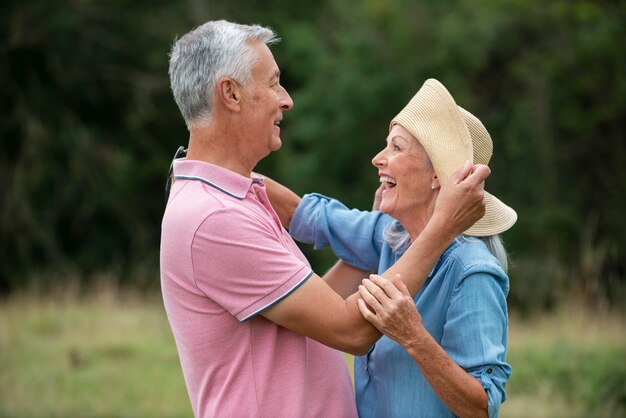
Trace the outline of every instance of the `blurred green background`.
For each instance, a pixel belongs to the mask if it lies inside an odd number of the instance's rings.
[[[187,131],[169,90],[167,67],[171,41],[207,20],[222,19],[272,26],[284,40],[272,49],[282,72],[282,81],[296,104],[282,122],[283,149],[265,159],[255,170],[279,180],[300,194],[315,191],[340,198],[349,206],[368,209],[378,180],[370,159],[383,145],[389,121],[429,77],[443,81],[458,103],[479,117],[491,133],[495,146],[487,188],[518,211],[520,221],[503,236],[512,257],[510,308],[522,339],[511,338],[512,375],[509,416],[624,416],[626,409],[626,387],[624,314],[626,310],[626,78],[626,5],[625,1],[420,0],[217,1],[213,0],[160,1],[14,0],[4,3],[0,21],[0,253],[0,416],[187,416],[189,412],[176,355],[159,300],[158,253],[164,182],[174,150],[187,142]],[[121,394],[119,403],[110,401],[112,392],[124,385],[171,385],[173,380],[182,396],[182,409],[132,409],[136,406],[162,401],[166,386],[143,395]],[[151,346],[149,334],[137,346],[116,334],[115,312],[129,308],[118,324],[139,321],[146,314],[164,334]],[[93,410],[73,398],[71,379],[77,369],[92,377],[101,404]],[[45,359],[24,354],[45,343],[58,344],[62,367],[54,372],[27,362]],[[333,263],[332,254],[302,247],[318,274]],[[94,338],[103,327],[79,326],[68,342],[62,337],[74,319],[110,324],[105,334]],[[125,364],[135,358],[158,370],[165,351],[172,374],[144,376],[142,363]],[[38,402],[29,388],[56,390],[39,410],[28,409]],[[553,409],[534,410],[524,397],[543,399]],[[84,371],[102,354],[112,364]],[[81,343],[100,341],[110,345],[95,351]],[[536,321],[546,321],[551,326],[532,334]],[[589,331],[602,342],[576,340]],[[126,378],[106,379],[115,366]]]

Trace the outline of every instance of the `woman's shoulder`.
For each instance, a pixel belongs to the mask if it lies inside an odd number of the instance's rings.
[[[447,266],[446,276],[450,282],[453,290],[453,294],[457,294],[463,289],[470,285],[471,288],[496,289],[504,295],[508,294],[510,287],[509,279],[507,274],[502,268],[498,260],[489,251],[486,244],[479,238],[474,237],[458,236],[442,256],[443,262]]]
[[[453,265],[458,269],[462,277],[476,273],[485,273],[500,277],[507,277],[498,260],[491,254],[486,245],[480,238],[462,235],[457,237],[442,256],[448,264]]]

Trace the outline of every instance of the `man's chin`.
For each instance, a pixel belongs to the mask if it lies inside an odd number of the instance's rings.
[[[272,143],[270,143],[270,152],[273,152],[279,150],[282,146],[282,141],[279,139],[272,141]]]

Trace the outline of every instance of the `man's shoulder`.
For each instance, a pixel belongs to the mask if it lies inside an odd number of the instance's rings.
[[[170,199],[163,216],[163,231],[173,229],[179,234],[184,231],[194,232],[201,227],[211,227],[215,225],[223,226],[233,223],[240,223],[251,218],[250,209],[246,207],[240,199],[236,199],[218,191],[194,182],[181,185],[181,189]]]

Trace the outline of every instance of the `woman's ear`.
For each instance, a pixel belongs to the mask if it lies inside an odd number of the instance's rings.
[[[216,91],[217,95],[216,99],[226,108],[234,112],[239,112],[241,104],[241,85],[231,78],[229,77],[222,77],[217,81]]]
[[[431,190],[437,190],[441,188],[441,185],[438,178],[436,174],[434,174],[431,181]]]

